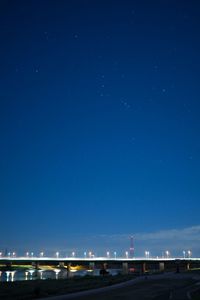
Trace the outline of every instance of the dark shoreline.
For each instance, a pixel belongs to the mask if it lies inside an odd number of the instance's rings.
[[[90,289],[103,287],[108,286],[115,284],[135,278],[137,276],[131,275],[118,275],[114,276],[102,276],[104,277],[96,276],[92,276],[76,277],[68,279],[63,279],[55,280],[57,279],[37,280],[24,281],[4,282],[0,282],[0,299],[11,300],[17,299],[24,300],[28,300],[35,299],[43,297],[47,297],[55,295],[59,295],[77,292],[80,291],[84,291]]]

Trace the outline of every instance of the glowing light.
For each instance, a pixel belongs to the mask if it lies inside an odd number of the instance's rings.
[[[4,272],[6,273],[6,281],[9,281],[10,276],[11,272],[9,271]]]
[[[29,270],[28,272],[30,273],[31,278],[32,280],[33,272],[34,274],[35,270]]]
[[[39,270],[40,278],[41,279],[43,279],[43,270]]]
[[[56,252],[56,258],[60,257],[59,256],[59,252]]]
[[[28,274],[30,273],[26,272],[25,273],[25,280],[28,280]]]
[[[58,278],[58,274],[59,274],[61,270],[59,269],[54,269],[55,274],[56,278],[57,280]]]
[[[128,251],[126,251],[125,254],[126,258],[128,258]]]
[[[12,283],[14,280],[14,276],[16,271],[12,271],[10,272],[11,278]]]
[[[40,252],[40,257],[43,257],[44,256],[44,252]]]
[[[106,255],[107,253],[107,258],[111,257],[110,256],[110,252],[108,250],[107,252]]]
[[[117,256],[117,252],[115,251],[114,251],[114,256],[115,260]]]
[[[166,257],[169,258],[170,254],[171,253],[167,250],[166,252],[165,250]]]
[[[150,256],[150,252],[149,251],[145,251],[145,258],[149,258]]]

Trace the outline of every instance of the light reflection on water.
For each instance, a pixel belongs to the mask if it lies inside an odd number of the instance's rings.
[[[75,276],[83,276],[88,275],[99,276],[100,269],[88,270],[72,271],[68,276],[67,270],[58,269],[50,270],[40,270],[36,271],[31,269],[32,270],[28,270],[22,271],[23,270],[9,271],[0,271],[0,281],[10,281],[10,282],[14,281],[33,280],[40,279],[44,280],[51,279],[66,279],[70,277],[71,278]],[[108,269],[109,274],[113,275],[117,275],[120,271],[119,269]]]

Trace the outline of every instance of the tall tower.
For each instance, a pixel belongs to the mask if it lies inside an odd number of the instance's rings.
[[[133,236],[131,236],[130,239],[130,247],[129,251],[130,255],[130,258],[133,258],[134,256],[134,247]]]

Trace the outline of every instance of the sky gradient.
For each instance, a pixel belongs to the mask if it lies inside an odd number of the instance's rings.
[[[200,197],[200,120],[200,93],[199,89],[200,67],[200,5],[198,1],[68,1],[37,0],[33,1],[1,1],[0,8],[0,189],[1,208],[0,247],[27,249],[34,244],[35,249],[52,249],[80,247],[76,239],[91,239],[89,247],[99,247],[93,236],[117,236],[189,228],[199,225]],[[143,248],[142,239],[138,247]]]

